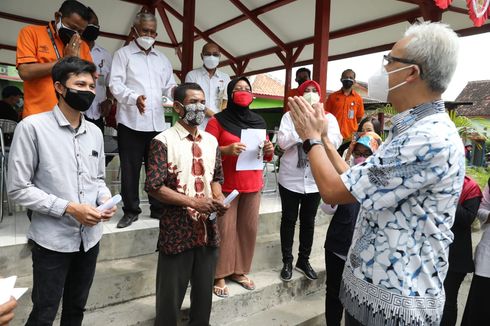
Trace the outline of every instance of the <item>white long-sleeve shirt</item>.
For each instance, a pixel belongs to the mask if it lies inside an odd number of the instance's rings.
[[[109,86],[110,75],[112,60],[112,56],[108,51],[97,44],[95,44],[91,51],[91,54],[93,61],[97,68],[98,77],[96,83],[96,96],[90,108],[83,114],[88,118],[93,120],[97,120],[101,118],[100,104],[107,99],[106,90],[107,86]]]
[[[139,131],[163,131],[165,128],[164,111],[162,104],[162,96],[172,97],[171,91],[176,85],[173,74],[173,70],[169,60],[160,52],[152,48],[148,55],[133,42],[115,52],[113,59],[109,86],[112,93],[118,102],[118,109],[116,115],[117,122],[122,124],[129,128]],[[137,98],[141,95],[146,95],[145,108],[145,112],[141,115],[136,105]]]
[[[278,181],[280,185],[289,190],[300,194],[319,192],[318,188],[311,172],[309,161],[304,168],[297,168],[298,158],[298,144],[302,143],[296,131],[289,112],[282,116],[277,140],[279,145],[285,152],[281,158]],[[328,121],[328,138],[337,149],[341,145],[342,139],[339,126],[335,117],[331,114],[327,112],[326,117]]]

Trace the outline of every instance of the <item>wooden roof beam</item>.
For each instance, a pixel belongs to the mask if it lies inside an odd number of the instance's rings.
[[[265,34],[283,51],[287,50],[285,43],[273,32],[255,15],[239,0],[230,0],[230,2],[236,6],[247,18],[251,21]]]
[[[161,2],[159,2],[155,4],[156,10],[157,10],[164,25],[166,31],[171,41],[171,42],[175,48],[176,53],[180,61],[182,62],[182,51],[179,45],[174,32],[167,15],[165,10],[161,4]]]

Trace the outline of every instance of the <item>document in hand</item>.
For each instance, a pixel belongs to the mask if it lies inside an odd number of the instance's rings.
[[[263,170],[263,144],[266,139],[266,129],[243,129],[241,132],[241,143],[246,144],[246,150],[241,153],[238,157],[236,169],[237,171],[246,170]]]
[[[10,297],[14,297],[17,300],[26,292],[28,288],[14,288],[16,282],[17,276],[11,276],[11,277],[0,279],[0,304],[4,304],[10,300]]]

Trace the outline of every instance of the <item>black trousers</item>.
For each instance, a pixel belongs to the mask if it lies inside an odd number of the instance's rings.
[[[340,326],[341,324],[343,310],[343,306],[339,298],[340,288],[345,261],[340,258],[332,252],[326,249],[325,250],[326,279],[326,288],[325,315],[327,326]]]
[[[160,132],[144,132],[131,129],[121,124],[118,124],[118,145],[121,168],[121,194],[123,202],[123,210],[125,215],[134,216],[141,214],[139,194],[140,173],[142,162],[145,162],[145,169],[148,158],[148,153],[151,140]],[[148,195],[150,205],[150,209],[154,214],[159,215],[162,209],[162,204],[152,197]]]
[[[32,242],[33,278],[33,284],[32,297],[33,307],[26,325],[29,326],[38,326],[53,325],[60,302],[63,298],[60,326],[67,326],[82,325],[83,316],[88,296],[95,272],[96,263],[99,250],[99,243],[88,251],[84,252],[81,245],[80,251],[72,253],[63,253],[49,250]]]
[[[447,275],[444,282],[444,286],[446,298],[441,322],[440,326],[452,326],[456,325],[457,317],[458,313],[457,308],[457,303],[458,293],[461,285],[467,273],[463,273],[451,271],[448,271]]]
[[[102,132],[103,135],[104,133],[104,121],[102,117],[96,120],[85,117],[85,121],[86,120],[95,124]]]
[[[478,275],[474,274],[465,308],[461,325],[464,326],[487,325],[489,320],[488,313],[489,309],[488,298],[490,291],[490,278],[483,277]]]
[[[160,252],[158,261],[156,287],[156,315],[155,326],[174,326],[178,324],[180,310],[189,282],[191,283],[191,302],[189,320],[189,326],[200,326],[209,325],[212,302],[212,294],[214,282],[215,270],[218,254],[218,248],[204,247],[198,247],[173,255],[166,255]]]
[[[285,188],[279,184],[279,189],[282,207],[282,213],[280,231],[282,255],[283,263],[289,263],[293,261],[292,249],[296,223],[298,216],[298,210],[300,219],[299,250],[298,261],[308,261],[310,256],[314,233],[315,219],[320,199],[320,192],[303,194],[293,192]]]

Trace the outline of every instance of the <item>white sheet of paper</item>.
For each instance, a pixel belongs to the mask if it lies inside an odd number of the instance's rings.
[[[237,171],[246,170],[263,170],[263,157],[261,154],[258,158],[259,149],[259,145],[266,140],[266,129],[243,129],[241,132],[241,143],[246,144],[246,150],[241,153],[238,157],[236,169]]]
[[[14,288],[16,282],[17,276],[11,276],[11,277],[0,279],[0,304],[4,304],[10,300],[10,297],[14,297],[17,300],[26,292],[28,288]]]

